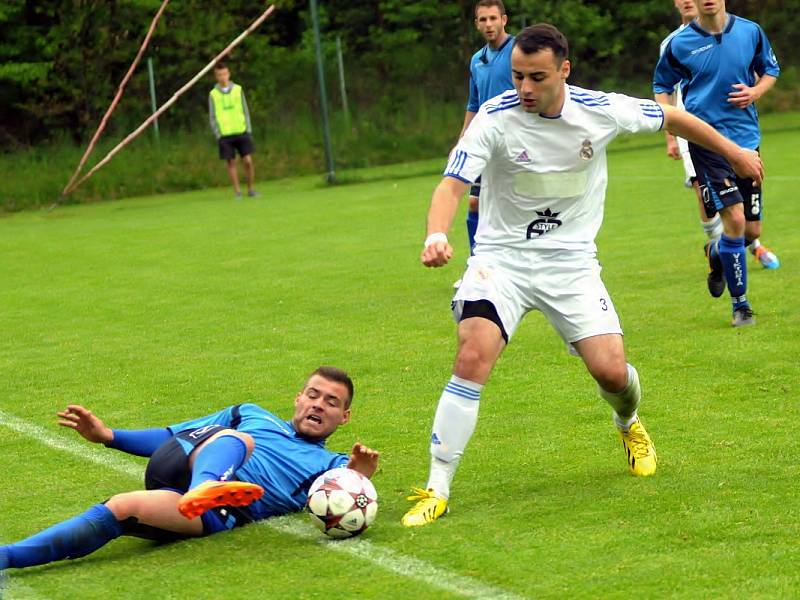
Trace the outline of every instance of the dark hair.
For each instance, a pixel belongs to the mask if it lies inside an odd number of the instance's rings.
[[[228,65],[224,62],[223,61],[219,61],[215,64],[214,69],[217,70],[228,69]]]
[[[502,0],[479,0],[476,4],[473,12],[477,15],[478,8],[485,7],[498,7],[501,15],[506,15],[506,10]]]
[[[557,28],[550,24],[544,23],[540,23],[525,28],[515,37],[514,46],[525,54],[532,54],[548,48],[551,49],[558,63],[564,60],[568,55],[569,49],[567,39]]]
[[[354,395],[354,388],[352,380],[346,372],[338,368],[330,366],[319,366],[314,372],[309,375],[309,379],[315,375],[318,375],[327,380],[337,382],[342,384],[348,389],[348,397],[345,401],[345,409],[349,409]]]

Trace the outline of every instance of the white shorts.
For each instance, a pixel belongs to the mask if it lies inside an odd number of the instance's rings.
[[[574,342],[600,334],[622,334],[619,318],[600,276],[601,267],[593,255],[560,250],[543,251],[495,249],[479,244],[475,250],[476,254],[470,258],[462,282],[453,299],[453,312],[456,322],[460,321],[465,301],[487,300],[493,304],[510,340],[525,314],[532,310],[540,310],[569,346]]]
[[[688,143],[684,138],[676,137],[680,153],[682,158],[685,174],[684,184],[688,189],[693,187],[692,179],[696,178],[696,174],[690,155],[688,147]]]

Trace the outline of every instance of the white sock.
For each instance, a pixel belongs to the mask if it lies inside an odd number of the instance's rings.
[[[600,394],[609,404],[614,409],[613,416],[616,426],[623,431],[627,431],[637,418],[637,410],[641,400],[641,387],[637,371],[632,365],[627,364],[627,384],[625,388],[618,392],[610,392],[598,386],[598,390]]]
[[[751,253],[755,255],[756,251],[761,245],[760,241],[757,237],[749,243],[749,249]]]
[[[721,218],[719,214],[716,214],[713,218],[708,221],[701,221],[702,227],[708,238],[712,240],[720,238],[723,232],[723,226]]]
[[[445,498],[449,497],[451,483],[465,448],[475,428],[478,416],[480,396],[483,385],[467,380],[452,376],[443,391],[439,401],[434,419],[430,450],[431,454],[431,467],[427,488],[434,490],[436,494]]]

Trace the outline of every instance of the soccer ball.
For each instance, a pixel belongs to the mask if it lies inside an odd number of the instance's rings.
[[[353,469],[341,467],[326,472],[318,477],[311,485],[306,505],[306,509],[314,525],[330,537],[337,538],[346,538],[360,534],[370,526],[374,520],[377,512],[377,492],[369,479]]]

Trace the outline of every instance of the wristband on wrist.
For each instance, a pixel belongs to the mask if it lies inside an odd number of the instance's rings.
[[[435,243],[439,242],[443,242],[447,243],[448,239],[446,234],[442,232],[431,233],[425,240],[424,245],[425,249],[426,248]]]

